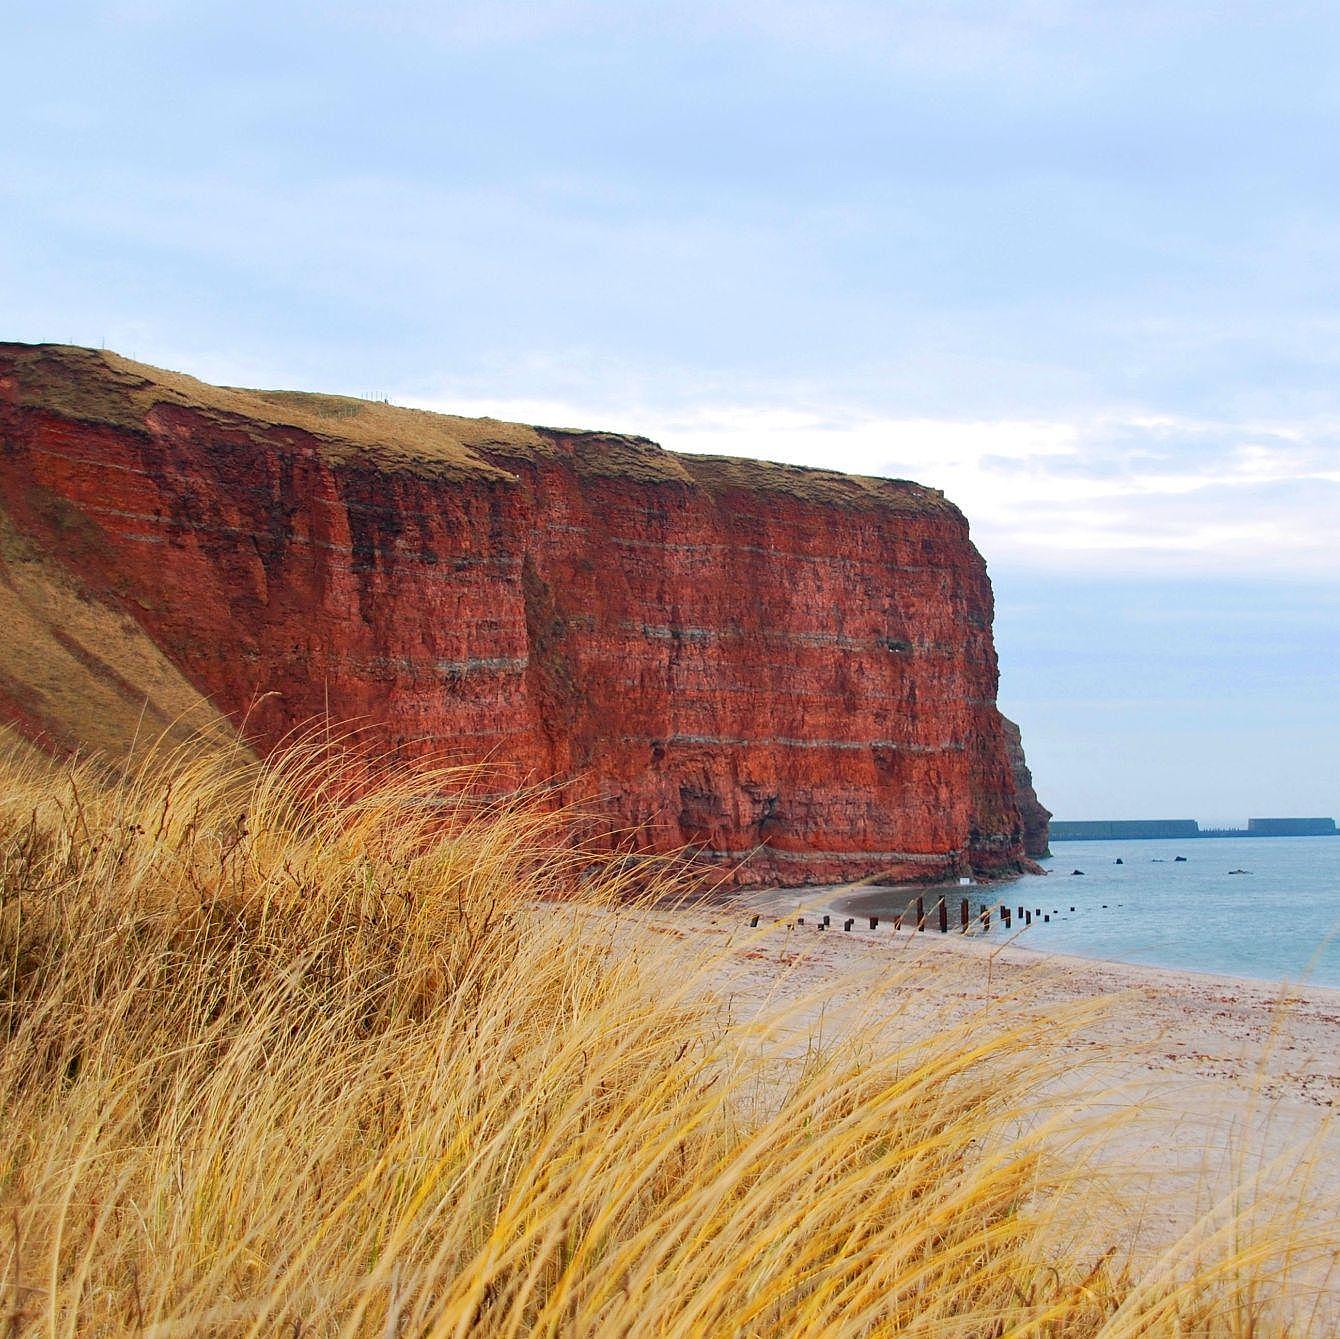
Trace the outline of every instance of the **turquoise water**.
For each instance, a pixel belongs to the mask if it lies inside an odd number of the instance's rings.
[[[959,898],[967,895],[974,912],[984,902],[1043,910],[1052,920],[1044,924],[1037,916],[1016,942],[1039,950],[1277,981],[1285,978],[1340,988],[1340,837],[1066,842],[1055,844],[1055,855],[1041,863],[1051,871],[1047,877],[1025,877],[1013,883],[950,891],[951,922],[957,924]],[[993,916],[992,939],[1019,932],[1018,920],[1006,933]],[[874,892],[861,897],[861,911],[877,914]],[[902,896],[891,899],[887,914],[901,910]]]

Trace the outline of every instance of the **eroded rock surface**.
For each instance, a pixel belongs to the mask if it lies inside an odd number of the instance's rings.
[[[1049,824],[1053,813],[1041,804],[1035,792],[1032,774],[1026,760],[1019,725],[1007,718],[1001,717],[1007,752],[1011,764],[1022,828],[1023,851],[1029,858],[1039,858],[1050,855],[1049,844]]]
[[[142,633],[175,672],[265,748],[318,715],[361,720],[404,756],[443,754],[490,763],[498,787],[556,777],[633,850],[666,851],[691,843],[704,863],[743,882],[792,884],[1015,871],[1046,826],[997,708],[991,586],[962,514],[938,492],[912,483],[664,451],[644,438],[535,428],[414,411],[349,398],[218,388],[88,349],[0,344],[0,498],[14,542],[31,560],[59,564],[85,600]],[[28,735],[67,745],[76,733],[56,695],[37,693],[14,657],[0,660],[0,713]],[[119,673],[114,689],[129,703],[142,688]],[[79,659],[97,677],[102,657],[90,644]],[[26,617],[44,617],[30,582]]]

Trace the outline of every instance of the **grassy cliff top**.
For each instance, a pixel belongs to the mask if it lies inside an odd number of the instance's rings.
[[[162,406],[190,409],[245,431],[287,429],[309,434],[333,462],[362,464],[434,478],[509,481],[516,477],[507,466],[565,459],[582,475],[624,478],[643,483],[676,483],[713,492],[740,490],[779,493],[802,500],[838,505],[918,511],[954,511],[941,492],[907,481],[868,477],[750,459],[674,453],[640,436],[548,428],[406,408],[361,398],[315,393],[216,386],[187,375],[134,362],[110,351],[68,345],[0,343],[0,387],[12,376],[6,395],[27,407],[44,409],[72,419],[141,431],[150,412]]]

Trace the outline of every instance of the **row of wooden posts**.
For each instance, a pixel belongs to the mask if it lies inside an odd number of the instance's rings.
[[[1009,930],[1015,918],[1024,926],[1031,925],[1035,915],[1045,922],[1050,922],[1052,913],[1044,913],[1040,907],[1033,911],[1020,905],[1013,917],[1010,907],[1000,904],[997,909],[1003,927]],[[932,909],[937,915],[939,933],[947,933],[949,926],[949,909],[945,898],[940,898]],[[927,916],[923,897],[917,897],[915,904],[915,927],[917,931],[925,931],[927,927]],[[972,921],[969,899],[960,900],[960,931],[966,933]],[[982,906],[978,914],[982,930],[990,930],[992,907]],[[815,925],[818,930],[827,930],[831,924],[831,916],[825,913]],[[904,916],[898,913],[893,919],[893,928],[897,932],[903,928]],[[868,916],[869,927],[872,931],[878,927],[881,919],[877,916]],[[844,920],[843,929],[848,932],[852,930],[857,918],[851,917]],[[751,928],[757,928],[761,919],[760,914],[754,914],[750,922]],[[805,916],[798,916],[795,923],[801,926],[806,924]],[[1069,911],[1074,912],[1076,907],[1071,906]]]

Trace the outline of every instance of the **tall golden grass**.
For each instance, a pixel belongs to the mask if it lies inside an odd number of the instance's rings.
[[[1238,1216],[1206,1229],[1195,1246],[1136,1270],[1102,1244],[1104,1225],[1063,1119],[1047,1119],[1041,1091],[1058,1065],[1007,1012],[990,1034],[964,1028],[894,1051],[860,1035],[802,1049],[776,1020],[735,1021],[716,997],[723,959],[655,931],[651,903],[675,891],[671,873],[601,861],[569,840],[568,821],[522,799],[489,806],[470,800],[469,777],[420,768],[406,775],[302,746],[267,764],[179,748],[114,779],[89,767],[6,762],[0,804],[0,1325],[5,1335],[941,1335],[1262,1335],[1286,1332],[1290,1266],[1320,1246],[1296,1216],[1250,1227]]]

